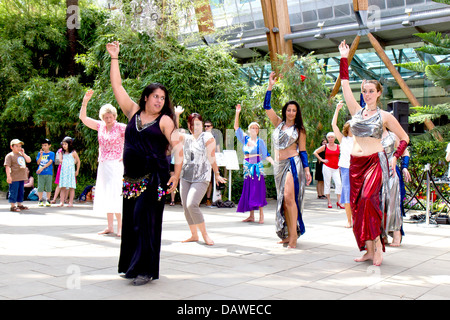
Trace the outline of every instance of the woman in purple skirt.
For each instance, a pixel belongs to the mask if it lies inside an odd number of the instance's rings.
[[[263,167],[262,161],[266,159],[273,164],[273,160],[267,150],[267,146],[262,139],[258,137],[259,129],[258,123],[252,122],[249,126],[249,135],[245,134],[239,126],[239,118],[241,107],[238,103],[236,107],[236,111],[234,127],[237,139],[243,144],[244,160],[243,164],[244,178],[242,194],[237,207],[237,212],[245,212],[249,211],[251,215],[242,222],[255,222],[254,211],[259,209],[260,215],[259,224],[264,223],[263,207],[267,205],[266,196],[266,190]]]

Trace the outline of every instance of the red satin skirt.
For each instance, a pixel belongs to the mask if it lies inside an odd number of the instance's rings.
[[[353,225],[353,230],[358,247],[362,251],[366,249],[365,242],[369,240],[375,240],[379,235],[383,245],[383,252],[385,248],[382,236],[384,225],[383,213],[381,209],[381,190],[383,179],[383,173],[380,161],[380,157],[378,153],[371,154],[373,155],[359,157],[355,156],[351,156],[349,169],[350,179],[350,201],[352,213]]]

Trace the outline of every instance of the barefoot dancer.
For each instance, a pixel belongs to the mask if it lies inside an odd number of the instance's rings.
[[[80,120],[89,128],[98,131],[99,153],[98,159],[99,163],[98,167],[94,203],[93,210],[107,215],[107,228],[97,234],[109,234],[114,232],[114,216],[116,217],[117,223],[117,237],[121,236],[123,198],[122,196],[123,172],[123,163],[122,159],[125,135],[126,124],[120,123],[116,121],[117,115],[117,111],[115,107],[109,104],[103,105],[98,113],[101,120],[96,120],[87,116],[87,106],[94,92],[93,90],[88,90],[84,96],[79,115]]]
[[[225,183],[227,179],[221,178],[215,158],[215,151],[216,143],[214,138],[210,132],[203,132],[203,124],[201,114],[194,113],[188,116],[188,128],[191,134],[184,134],[180,136],[184,141],[184,159],[180,182],[180,193],[186,219],[188,223],[191,233],[191,237],[182,242],[194,242],[198,241],[198,231],[199,229],[204,240],[207,245],[213,245],[214,243],[207,233],[203,215],[199,207],[201,201],[206,193],[211,177],[211,168],[213,169],[216,183]],[[175,112],[179,114],[183,111],[179,111],[181,107],[177,107]]]
[[[266,159],[273,165],[274,163],[268,152],[266,144],[262,139],[258,137],[259,129],[259,124],[255,122],[250,123],[249,127],[249,135],[245,134],[239,125],[239,117],[241,110],[240,103],[236,107],[235,121],[234,126],[236,137],[243,145],[244,160],[243,165],[244,177],[243,188],[236,212],[250,212],[250,216],[242,221],[245,222],[255,222],[254,211],[259,209],[259,223],[263,225],[264,221],[263,207],[267,205],[266,196],[266,187],[264,175],[264,170],[262,161]]]
[[[381,141],[383,130],[387,128],[398,136],[400,140],[399,146],[391,160],[390,167],[395,169],[397,159],[402,155],[409,142],[409,137],[392,114],[380,109],[377,104],[382,93],[382,86],[377,80],[366,81],[364,85],[363,94],[366,105],[363,109],[354,98],[349,82],[348,63],[349,48],[344,39],[338,47],[341,55],[340,66],[340,76],[344,97],[352,118],[350,122],[351,130],[355,138],[350,164],[351,200],[353,224],[353,230],[359,250],[368,250],[362,257],[354,260],[359,262],[361,261],[372,260],[374,265],[381,265],[383,258],[384,244],[383,240],[385,219],[384,207],[380,206],[380,190],[383,182],[383,191],[385,197],[387,193],[388,163]]]
[[[272,88],[276,81],[274,71],[269,75],[269,83],[264,102],[264,108],[270,120],[275,127],[272,140],[275,145],[275,166],[274,170],[277,195],[276,228],[278,237],[283,240],[278,243],[287,243],[289,248],[295,248],[297,244],[297,238],[305,232],[305,228],[302,217],[305,185],[309,185],[312,179],[309,169],[308,158],[306,151],[306,132],[303,124],[300,107],[296,101],[290,101],[285,104],[282,110],[282,118],[279,117],[271,107],[270,103]]]

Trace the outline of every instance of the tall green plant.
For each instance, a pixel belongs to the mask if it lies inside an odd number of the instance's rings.
[[[307,132],[307,149],[309,154],[319,146],[324,135],[331,130],[331,121],[334,113],[335,99],[329,99],[329,88],[325,85],[326,81],[326,73],[311,54],[303,57],[293,56],[289,59],[283,57],[282,62],[279,67],[279,70],[282,75],[281,82],[284,88],[285,103],[289,100],[294,100],[298,102],[301,107],[303,119]],[[339,123],[343,123],[344,119],[340,116]]]
[[[412,62],[397,64],[397,66],[425,74],[427,78],[433,82],[435,86],[443,88],[448,94],[450,87],[450,67],[442,63],[430,64],[421,60],[420,62],[410,63]],[[416,35],[426,42],[427,44],[415,50],[417,51],[434,55],[439,55],[448,56],[450,53],[450,39],[447,34],[444,36],[440,33],[432,32],[425,33],[417,33]],[[422,122],[426,119],[437,119],[443,116],[450,117],[450,103],[446,102],[433,106],[425,106],[411,107],[415,112],[409,116],[409,123],[415,123]],[[450,124],[442,126],[438,126],[432,131],[437,131],[444,137],[448,135]],[[423,135],[411,139],[416,141],[425,140],[433,140],[434,138],[433,132],[428,132]],[[440,60],[445,61],[446,59]]]
[[[448,92],[450,88],[450,67],[441,63],[432,64],[422,61],[413,63],[412,62],[396,64],[398,66],[414,71],[424,73],[435,85],[443,88]],[[442,35],[441,33],[432,31],[427,33],[420,33],[414,34],[426,42],[427,44],[415,50],[421,52],[422,52],[434,55],[441,55],[448,56],[450,53],[450,39],[448,35]]]

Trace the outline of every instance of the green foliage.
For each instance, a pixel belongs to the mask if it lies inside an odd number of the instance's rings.
[[[307,150],[309,155],[319,146],[322,139],[327,132],[332,131],[331,126],[331,122],[334,112],[335,99],[329,100],[329,89],[325,86],[326,79],[325,72],[312,55],[308,55],[302,57],[292,56],[289,61],[284,56],[279,69],[282,75],[280,82],[283,86],[284,103],[290,100],[294,100],[298,102],[301,108],[303,119],[307,134]],[[339,123],[343,123],[345,119],[340,116]],[[306,77],[303,81],[302,76]]]
[[[416,111],[416,113],[411,114],[409,118],[409,123],[423,123],[427,118],[431,120],[439,118],[444,115],[450,118],[450,103],[445,103],[443,104],[439,104],[435,106],[424,106],[412,107],[411,109]]]
[[[431,171],[434,177],[438,177],[443,176],[449,166],[445,160],[445,152],[448,142],[419,140],[415,139],[416,140],[412,140],[408,149],[410,153],[410,164],[409,171],[412,172],[415,179],[413,179],[413,183],[416,183],[420,177],[421,172],[423,172],[425,165],[430,164]]]
[[[429,79],[433,81],[435,85],[444,88],[448,93],[450,86],[450,67],[445,65],[430,65],[425,68],[425,73]]]
[[[427,63],[423,61],[418,61],[420,62],[411,62],[396,64],[396,66],[400,67],[413,71],[421,73],[424,73],[427,66]]]
[[[444,88],[448,92],[450,88],[450,67],[443,64],[431,64],[421,61],[422,62],[410,63],[411,62],[398,64],[395,65],[401,67],[418,72],[425,73],[428,79],[429,79],[437,86]],[[432,31],[427,33],[420,33],[414,34],[429,44],[415,50],[420,51],[425,53],[437,55],[448,55],[450,52],[450,39],[448,35],[443,36],[441,33]]]
[[[444,36],[440,33],[439,32],[431,31],[432,32],[424,33],[418,33],[414,34],[416,36],[421,37],[420,38],[436,47],[442,47],[440,48],[450,49],[450,39],[448,35],[444,35]],[[425,52],[427,51],[422,46],[421,50]]]

